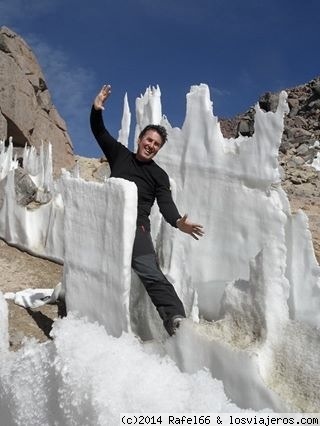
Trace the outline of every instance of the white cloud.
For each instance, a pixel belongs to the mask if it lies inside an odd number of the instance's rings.
[[[13,21],[21,19],[32,19],[41,15],[49,13],[55,6],[54,2],[50,0],[0,0],[0,14],[2,23],[7,25],[11,25]]]
[[[67,123],[69,133],[72,139],[76,152],[78,152],[81,145],[87,143],[88,137],[87,120],[89,107],[92,101],[92,97],[96,90],[94,80],[94,72],[73,63],[66,53],[40,40],[35,35],[31,34],[25,37],[25,39],[31,47],[37,58],[44,74],[46,82],[56,108]]]
[[[93,84],[93,72],[85,69],[77,65],[73,64],[66,54],[62,51],[52,47],[42,41],[37,40],[33,35],[25,38],[31,46],[44,72],[49,89],[52,93],[53,98],[60,104],[64,106],[65,111],[71,114],[81,106],[86,98],[88,92],[88,88]]]
[[[231,94],[231,92],[229,90],[225,89],[221,89],[214,87],[210,86],[210,91],[215,99],[215,97],[223,97],[230,96]]]

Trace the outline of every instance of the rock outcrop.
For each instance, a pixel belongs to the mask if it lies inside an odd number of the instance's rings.
[[[289,114],[285,118],[285,127],[280,148],[279,157],[280,164],[283,170],[282,184],[288,195],[308,197],[320,197],[320,172],[311,166],[320,151],[320,77],[318,77],[306,84],[289,89],[285,89],[288,94],[288,103],[290,110]],[[250,108],[247,112],[229,120],[222,119],[220,122],[222,131],[225,137],[236,137],[240,134],[247,136],[251,136],[254,131],[254,109]],[[259,102],[260,107],[266,111],[275,111],[278,104],[279,93],[272,93],[268,92],[260,97]]]
[[[22,38],[6,27],[0,27],[0,139],[8,140],[9,136],[13,138],[13,144],[19,156],[19,150],[27,144],[39,148],[42,143],[51,143],[53,148],[53,162],[54,174],[58,175],[62,167],[69,169],[74,166],[74,159],[72,142],[68,134],[66,124],[59,114],[54,106],[43,74],[35,56],[30,48]]]
[[[319,217],[320,211],[320,171],[313,167],[316,158],[320,159],[320,76],[307,83],[293,88],[285,89],[288,95],[289,114],[285,117],[283,134],[279,154],[279,162],[282,169],[282,186],[288,195],[293,213],[301,208],[307,214],[309,221],[309,227],[312,235],[316,258],[320,261],[320,234],[319,229],[320,221]],[[248,111],[230,119],[221,119],[220,124],[223,135],[229,138],[235,138],[240,134],[244,136],[251,136],[254,131],[254,108],[250,108]],[[275,111],[278,105],[279,93],[267,92],[260,97],[259,106],[266,111]]]

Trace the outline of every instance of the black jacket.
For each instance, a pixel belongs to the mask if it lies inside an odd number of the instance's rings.
[[[172,198],[169,180],[167,173],[152,160],[147,162],[142,162],[136,159],[136,156],[122,144],[114,139],[105,128],[101,110],[97,111],[92,107],[90,118],[91,129],[98,143],[109,162],[111,170],[111,177],[123,178],[136,184],[138,192],[138,201],[137,226],[144,226],[146,230],[150,230],[150,224],[149,217],[152,206],[156,198],[161,213],[167,222],[176,228],[176,221],[181,217]]]

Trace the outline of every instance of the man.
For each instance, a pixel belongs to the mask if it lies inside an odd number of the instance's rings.
[[[203,229],[201,225],[189,222],[186,215],[181,217],[172,198],[168,176],[165,171],[152,160],[167,140],[167,133],[164,127],[157,125],[148,125],[139,135],[137,152],[133,153],[113,138],[105,128],[102,116],[105,102],[111,93],[111,85],[104,85],[96,97],[91,112],[90,121],[92,131],[98,143],[108,160],[111,170],[111,176],[126,179],[135,183],[138,191],[137,224],[132,256],[132,267],[140,278],[158,312],[169,335],[173,335],[178,327],[182,319],[186,317],[183,305],[173,286],[166,278],[159,268],[150,234],[150,224],[149,217],[152,206],[156,198],[161,213],[167,222],[173,226],[197,239],[203,235]]]

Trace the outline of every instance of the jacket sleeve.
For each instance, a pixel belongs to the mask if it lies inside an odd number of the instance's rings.
[[[102,110],[97,110],[92,106],[90,117],[90,123],[93,134],[104,154],[108,160],[110,165],[112,169],[113,164],[120,149],[120,143],[110,135],[104,125],[102,114]]]
[[[166,221],[171,225],[177,229],[177,221],[181,216],[173,200],[171,191],[170,186],[169,178],[167,174],[162,170],[161,179],[157,184],[156,191],[156,197],[159,208],[161,213]]]

